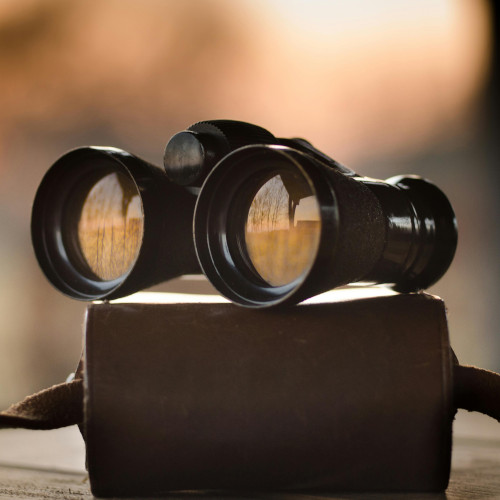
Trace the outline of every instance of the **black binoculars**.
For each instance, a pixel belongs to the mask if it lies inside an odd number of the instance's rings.
[[[51,283],[63,293],[81,300],[115,299],[180,275],[203,272],[220,293],[237,304],[255,308],[296,303],[333,288],[355,282],[386,283],[401,292],[419,291],[435,283],[447,270],[453,258],[457,242],[456,218],[448,199],[435,185],[418,176],[399,176],[383,181],[361,176],[333,160],[304,140],[277,138],[261,127],[237,121],[217,120],[198,123],[173,136],[166,146],[163,170],[123,151],[113,148],[84,147],[65,154],[49,170],[42,181],[35,198],[32,217],[32,240],[39,264]]]

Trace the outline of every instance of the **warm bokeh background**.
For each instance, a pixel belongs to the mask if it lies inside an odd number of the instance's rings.
[[[159,165],[167,138],[198,120],[220,118],[237,119],[257,123],[279,136],[301,136],[360,173],[380,178],[403,173],[422,174],[434,180],[448,195],[456,210],[460,227],[459,249],[449,272],[431,291],[444,297],[448,305],[452,345],[461,361],[500,370],[498,251],[497,185],[491,174],[495,165],[488,153],[492,142],[485,113],[491,56],[491,12],[486,0],[356,0],[350,1],[302,0],[141,0],[0,0],[0,406],[62,379],[75,367],[81,348],[81,329],[85,305],[62,296],[50,286],[39,270],[30,245],[30,208],[38,183],[52,162],[70,148],[89,144],[118,146]]]

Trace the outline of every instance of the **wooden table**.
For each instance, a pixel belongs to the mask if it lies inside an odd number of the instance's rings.
[[[94,498],[91,494],[89,484],[84,465],[85,453],[83,441],[76,427],[51,431],[5,430],[0,431],[0,498],[23,499],[47,499],[84,500]],[[324,498],[337,499],[379,500],[384,499],[444,499],[453,500],[500,499],[500,424],[488,417],[475,413],[460,411],[454,425],[454,442],[450,486],[444,494],[333,494],[329,495],[315,494],[246,494],[242,498],[305,500],[320,499]],[[221,498],[215,495],[198,493],[193,495],[185,494],[174,494],[171,498],[178,499],[197,498],[210,499]]]

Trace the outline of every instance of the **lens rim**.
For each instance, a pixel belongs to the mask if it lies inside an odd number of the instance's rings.
[[[336,197],[324,173],[324,165],[319,165],[317,160],[290,147],[274,145],[252,145],[243,147],[229,154],[216,165],[202,186],[195,208],[194,225],[195,248],[203,272],[220,293],[235,303],[249,307],[266,307],[282,304],[298,302],[310,295],[312,288],[322,287],[322,267],[335,251],[339,221]],[[320,235],[315,257],[311,266],[295,280],[284,285],[272,286],[248,266],[248,257],[244,257],[246,250],[242,250],[241,235],[248,212],[237,205],[250,196],[241,196],[241,191],[248,181],[247,193],[253,191],[259,180],[277,170],[291,170],[299,173],[307,183],[317,202],[320,222]]]
[[[34,250],[40,266],[51,283],[64,294],[80,300],[97,300],[109,296],[123,284],[132,273],[141,253],[145,237],[147,220],[144,201],[137,180],[139,172],[134,172],[140,167],[136,157],[116,148],[84,147],[69,151],[53,164],[41,182],[33,204],[31,230]],[[71,198],[75,187],[80,187],[82,183],[89,184],[89,178],[99,179],[111,172],[120,172],[129,178],[134,185],[141,200],[143,215],[143,231],[140,248],[133,265],[121,276],[112,280],[103,280],[87,272],[83,273],[81,267],[75,264],[70,256],[62,229],[67,218],[65,214],[68,206],[75,202]]]

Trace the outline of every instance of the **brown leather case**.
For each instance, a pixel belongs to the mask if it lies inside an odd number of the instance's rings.
[[[91,489],[95,496],[161,495],[172,490],[214,489],[360,491],[438,491],[446,489],[449,476],[453,409],[452,394],[452,362],[443,301],[425,294],[411,294],[318,304],[309,304],[278,310],[249,310],[229,304],[94,304],[89,307],[86,323],[85,362],[85,433]]]

